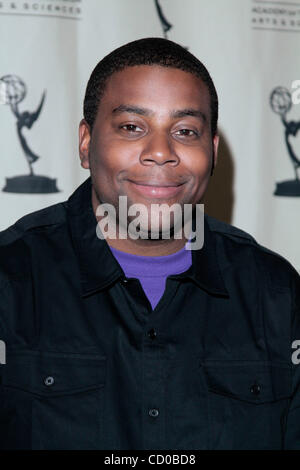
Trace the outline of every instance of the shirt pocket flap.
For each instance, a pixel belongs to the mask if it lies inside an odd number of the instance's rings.
[[[91,354],[55,353],[31,351],[21,351],[7,352],[6,364],[2,369],[2,382],[3,386],[21,390],[48,397],[75,393],[99,388],[105,384],[106,368],[106,359],[104,356]]]
[[[291,367],[287,364],[278,364],[246,361],[242,362],[231,361],[208,361],[203,365],[205,372],[209,390],[219,394],[226,395],[236,399],[256,404],[270,402],[290,397],[292,393],[292,374]]]

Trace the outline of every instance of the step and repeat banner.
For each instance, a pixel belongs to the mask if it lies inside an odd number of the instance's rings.
[[[218,166],[212,178],[205,202],[206,212],[249,232],[262,244],[286,257],[300,271],[300,47],[300,1],[224,0],[73,0],[0,0],[0,7],[0,230],[4,229],[25,214],[67,199],[73,191],[89,174],[80,167],[78,152],[78,124],[82,116],[82,106],[86,84],[92,70],[98,61],[111,50],[129,41],[144,37],[157,36],[165,37],[180,43],[204,62],[211,74],[219,94],[220,106],[219,128],[221,140]]]

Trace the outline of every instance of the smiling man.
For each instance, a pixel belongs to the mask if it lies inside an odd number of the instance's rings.
[[[104,95],[101,100],[101,112],[90,116],[89,107],[85,110],[86,118],[80,123],[80,153],[82,167],[90,169],[92,180],[92,201],[95,214],[100,202],[109,203],[117,209],[117,222],[119,218],[119,196],[126,196],[129,205],[140,203],[148,209],[149,219],[141,221],[140,232],[148,232],[154,222],[150,209],[154,202],[173,204],[180,204],[183,213],[185,204],[195,204],[200,201],[207,187],[212,168],[216,161],[218,141],[218,136],[212,132],[217,111],[211,108],[210,90],[200,78],[184,70],[153,64],[132,66],[116,71],[106,84]],[[172,238],[163,242],[140,238],[136,239],[129,238],[109,240],[110,246],[135,255],[144,255],[147,248],[147,256],[167,255],[175,252],[184,246],[187,240],[183,237],[178,239]],[[85,98],[89,103],[90,84]],[[89,83],[93,83],[93,74]]]
[[[0,235],[0,337],[6,347],[6,363],[1,365],[0,406],[0,447],[6,449],[144,449],[148,450],[249,449],[275,449],[300,448],[300,382],[298,349],[300,344],[300,283],[298,274],[286,260],[262,247],[247,233],[207,216],[197,219],[197,213],[217,160],[218,136],[217,132],[218,100],[214,84],[204,65],[188,51],[173,42],[158,38],[148,38],[132,42],[115,50],[98,63],[89,80],[84,101],[84,116],[79,127],[79,149],[81,164],[91,175],[66,201],[26,216]],[[204,245],[199,249],[191,249],[194,234],[204,234]],[[112,220],[118,230],[105,233],[105,223]],[[184,216],[188,206],[192,208],[187,231]],[[168,215],[169,236],[165,237],[164,215]],[[134,217],[139,211],[138,224]]]

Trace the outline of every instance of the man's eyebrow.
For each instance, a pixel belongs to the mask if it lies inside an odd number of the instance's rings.
[[[180,118],[188,116],[197,117],[201,119],[205,122],[206,122],[207,118],[205,114],[201,110],[197,109],[187,108],[185,109],[172,111],[171,116],[172,117],[176,118]]]
[[[117,108],[113,109],[112,113],[115,114],[119,114],[125,112],[129,113],[142,115],[145,116],[149,116],[153,114],[153,113],[154,112],[149,109],[136,106],[132,105],[120,104]]]

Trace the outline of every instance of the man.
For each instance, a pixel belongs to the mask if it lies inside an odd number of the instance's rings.
[[[149,38],[132,42],[112,52],[96,66],[88,83],[84,103],[84,117],[79,126],[79,151],[82,166],[90,171],[91,178],[82,184],[67,201],[26,216],[1,234],[0,261],[0,338],[6,343],[6,363],[1,367],[0,447],[12,449],[253,449],[300,448],[300,380],[297,349],[300,338],[300,283],[298,274],[283,258],[258,245],[251,236],[233,227],[206,216],[203,224],[197,218],[197,208],[204,194],[217,159],[218,137],[217,133],[218,99],[211,77],[202,63],[182,47],[165,39]],[[156,204],[176,205],[183,211],[192,204],[192,224],[183,234],[184,223],[178,214],[170,215],[169,238]],[[204,244],[197,249],[192,245],[198,228],[204,230]],[[137,203],[141,213],[137,223],[133,216]],[[129,209],[125,219],[122,205],[125,200]],[[115,214],[115,226],[107,229]]]

